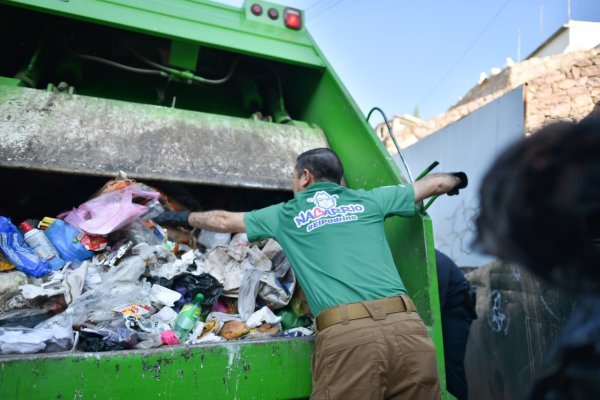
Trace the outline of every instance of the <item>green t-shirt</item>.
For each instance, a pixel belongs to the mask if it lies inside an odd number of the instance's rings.
[[[406,290],[395,266],[384,232],[384,219],[389,215],[414,216],[414,190],[411,185],[384,186],[369,191],[349,189],[332,182],[318,182],[308,187],[305,191],[295,194],[294,199],[245,214],[246,231],[250,242],[272,237],[278,241],[290,262],[303,288],[311,311],[315,316],[324,309],[340,304],[357,302],[404,294]]]

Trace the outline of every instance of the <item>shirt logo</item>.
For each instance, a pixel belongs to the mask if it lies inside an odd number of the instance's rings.
[[[306,225],[306,231],[310,232],[313,230],[326,225],[346,222],[358,220],[358,216],[353,214],[361,213],[365,210],[364,206],[360,204],[337,205],[338,195],[331,195],[325,191],[318,191],[312,198],[308,198],[307,202],[316,204],[313,208],[305,211],[301,211],[293,218],[297,228],[300,228]]]

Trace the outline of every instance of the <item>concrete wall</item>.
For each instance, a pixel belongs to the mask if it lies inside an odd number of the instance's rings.
[[[529,57],[545,57],[557,54],[560,54],[567,51],[570,41],[571,32],[569,29],[561,28],[562,29],[556,36],[539,48],[533,53]]]
[[[493,259],[474,252],[471,248],[475,230],[474,219],[478,212],[479,205],[478,196],[481,181],[490,164],[507,145],[522,138],[524,133],[523,121],[524,117],[523,86],[508,93],[462,119],[431,135],[404,150],[404,156],[415,177],[436,159],[440,164],[435,171],[465,171],[469,178],[469,186],[461,192],[459,196],[441,196],[428,210],[433,222],[434,236],[437,248],[449,255],[460,266],[480,266],[489,262]],[[396,162],[401,162],[396,154]]]

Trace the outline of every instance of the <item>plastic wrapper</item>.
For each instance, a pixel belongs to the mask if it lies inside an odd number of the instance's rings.
[[[144,260],[137,256],[133,256],[126,258],[120,263],[118,267],[112,269],[104,276],[104,284],[111,284],[109,294],[113,295],[129,291],[134,287],[139,285],[139,279],[144,272],[146,266]]]
[[[143,219],[147,221],[152,219],[158,216],[164,212],[165,210],[164,208],[158,200],[153,200],[144,205],[147,207],[147,212],[144,214]]]
[[[85,263],[87,263],[86,276],[84,282],[84,290],[89,291],[93,290],[102,283],[102,277],[103,273],[98,265],[94,265],[87,261],[79,268],[82,268]]]
[[[54,316],[46,310],[31,308],[25,308],[27,309],[14,310],[0,314],[0,327],[6,328],[13,327],[19,327],[32,328],[44,321]]]
[[[178,292],[182,295],[181,299],[175,303],[174,310],[179,311],[186,303],[192,303],[195,295],[201,292],[204,296],[204,301],[201,306],[204,312],[211,310],[214,304],[222,293],[223,287],[218,280],[209,274],[203,273],[199,277],[189,273],[185,273],[170,279],[160,278],[154,278],[154,283]]]
[[[167,324],[158,318],[154,317],[154,315],[138,316],[140,315],[130,315],[125,318],[125,322],[126,326],[138,332],[143,332],[153,334],[159,334],[163,332],[171,329],[171,327]]]
[[[239,308],[244,310],[245,317],[249,316],[255,309],[255,302],[256,296],[253,295],[258,284],[256,280],[248,281],[253,277],[258,277],[258,274],[254,274],[245,276],[245,271],[252,269],[265,272],[271,270],[272,264],[270,260],[255,246],[237,246],[233,247],[217,247],[208,253],[204,262],[204,268],[205,272],[209,273],[223,283],[225,296],[234,297],[239,297],[242,285],[244,288],[244,295],[240,300]]]
[[[42,351],[49,352],[64,351],[70,349],[73,345],[73,331],[71,325],[63,319],[55,317],[32,328],[17,327],[11,328],[0,328],[0,352],[3,354],[13,354],[34,353]]]
[[[273,309],[278,309],[286,306],[290,302],[296,285],[296,279],[292,269],[289,269],[283,277],[279,277],[274,273],[263,273],[261,280],[263,284],[260,289],[258,296],[260,304],[266,305]]]
[[[101,253],[95,257],[95,264],[105,269],[111,268],[117,265],[134,245],[133,241],[123,240],[113,244],[108,252]]]
[[[26,274],[18,271],[11,271],[7,272],[0,273],[0,293],[3,293],[17,290],[19,286],[26,284],[28,281]]]
[[[276,316],[270,309],[266,307],[262,307],[262,308],[255,312],[246,320],[246,324],[251,328],[255,328],[265,323],[273,325],[277,324],[281,321],[281,317]]]
[[[97,324],[85,324],[80,327],[80,332],[78,348],[83,351],[108,351],[129,349],[133,348],[139,341],[138,333],[126,326],[125,321],[121,318],[116,318],[111,320],[103,321]]]
[[[229,233],[216,232],[202,229],[197,238],[197,243],[202,245],[208,250],[212,249],[218,246],[224,246],[228,245],[231,239],[231,234]]]
[[[197,339],[196,339],[194,343],[215,343],[222,342],[226,341],[226,339],[222,337],[217,335],[213,332],[211,332],[201,337]]]
[[[78,236],[80,242],[86,250],[98,252],[103,250],[107,247],[108,241],[105,237],[101,236],[95,236],[81,233]]]
[[[142,340],[135,345],[134,346],[135,349],[147,350],[153,348],[159,347],[163,345],[163,341],[160,334],[154,334],[150,335],[146,335],[142,338],[140,337]]]
[[[183,294],[164,287],[156,284],[152,286],[150,295],[153,302],[171,307],[173,306],[175,302],[179,301]]]
[[[175,320],[178,314],[170,307],[167,306],[162,308],[159,312],[157,312],[154,316],[167,324],[172,324]]]
[[[50,272],[50,268],[46,260],[41,259],[34,253],[32,249],[23,242],[23,236],[11,222],[7,217],[0,216],[0,250],[2,250],[8,259],[18,270],[35,277],[40,277]]]
[[[273,309],[278,309],[287,305],[292,297],[296,282],[295,276],[288,261],[285,257],[278,244],[270,240],[260,253],[257,247],[252,247],[248,253],[249,256],[243,261],[244,271],[239,297],[238,310],[244,321],[255,311],[257,297],[261,305],[266,305]],[[266,262],[268,254],[274,260]],[[266,266],[273,266],[273,270],[265,270]]]
[[[312,336],[314,335],[314,331],[308,328],[303,327],[299,327],[299,328],[288,329],[288,330],[283,331],[281,336],[284,337],[291,338],[295,337]]]
[[[145,244],[153,246],[158,245],[162,245],[166,240],[166,233],[160,226],[151,221],[143,221],[138,219],[133,221],[124,227],[111,233],[109,237],[112,242],[116,242],[122,240],[131,241],[134,245]]]
[[[173,330],[167,330],[162,332],[161,332],[160,336],[163,344],[168,345],[173,345],[178,344],[180,343],[179,339]]]
[[[94,290],[84,293],[73,302],[66,311],[73,319],[74,325],[78,325],[88,321],[100,321],[109,319],[114,317],[115,309],[133,304],[150,304],[150,295],[151,285],[147,282],[140,282],[139,278],[145,269],[145,265],[139,257],[130,257],[132,260],[127,263],[123,262],[116,268],[111,270],[103,276],[103,281]]]
[[[198,267],[196,263],[196,252],[189,250],[178,259],[173,255],[174,261],[169,262],[162,264],[158,263],[151,266],[150,267],[149,275],[155,278],[171,279],[183,273],[189,273],[197,276],[201,275],[202,271],[198,271]]]
[[[66,270],[66,275],[63,282],[63,287],[65,288],[65,292],[64,296],[67,304],[70,304],[81,295],[84,287],[85,281],[87,275],[87,271],[89,263],[87,263],[84,265],[82,264],[78,269],[72,270]]]
[[[299,317],[290,309],[286,308],[278,311],[277,313],[281,318],[281,322],[283,329],[287,330],[295,328],[304,327],[310,326],[312,324],[312,320],[307,317]]]
[[[239,292],[238,311],[243,321],[247,320],[254,312],[256,307],[256,300],[260,287],[260,283],[263,276],[264,272],[253,268],[251,265],[244,270],[241,286]]]
[[[241,285],[244,268],[241,263],[246,257],[249,248],[245,246],[234,248],[217,247],[208,253],[204,261],[204,271],[210,274],[223,284],[224,295],[232,297],[238,297],[239,289]]]
[[[153,200],[157,200],[161,195],[156,192],[149,192],[133,187],[131,185],[122,189],[105,193],[82,204],[64,215],[64,219],[75,228],[92,235],[105,235],[121,228],[132,222],[147,212],[148,208],[140,204],[133,203],[133,198],[138,197]]]
[[[86,249],[84,245],[80,243],[79,238],[81,237],[80,232],[61,219],[56,219],[45,232],[47,237],[57,250],[61,258],[66,261],[70,261],[74,263],[79,264],[83,261],[91,259],[95,253]]]

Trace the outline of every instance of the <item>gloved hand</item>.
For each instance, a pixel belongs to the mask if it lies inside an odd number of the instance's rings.
[[[189,223],[188,218],[190,214],[190,211],[166,211],[152,219],[160,225],[177,226],[183,227],[188,229],[192,229],[192,227]]]
[[[455,176],[460,179],[460,183],[457,186],[447,193],[448,196],[458,195],[460,189],[465,189],[468,185],[468,180],[467,175],[463,172],[455,172],[449,174]]]

